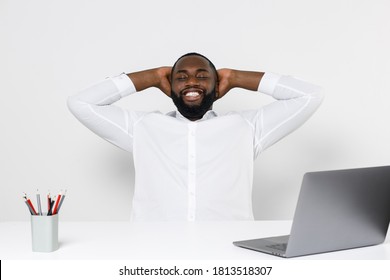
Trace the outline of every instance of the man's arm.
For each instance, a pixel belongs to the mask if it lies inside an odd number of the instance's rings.
[[[290,76],[286,76],[270,73],[266,73],[263,77],[259,87],[258,91],[273,97],[276,101],[269,104],[260,109],[257,114],[255,123],[256,133],[256,144],[255,149],[257,154],[266,149],[286,136],[297,129],[309,119],[319,107],[323,99],[322,88],[318,86],[297,78]]]
[[[112,104],[119,100],[138,91],[152,87],[156,87],[163,91],[165,94],[170,95],[170,87],[169,78],[171,67],[161,67],[127,74],[122,74],[118,76],[106,79],[98,83],[83,90],[76,95],[68,98],[68,107],[78,120],[95,133],[104,139],[125,150],[132,151],[133,133],[133,123],[139,119],[144,113],[126,110]]]
[[[160,67],[158,68],[150,69],[132,73],[126,74],[132,81],[135,87],[138,92],[146,89],[152,87],[158,88],[167,95],[170,96],[171,92],[170,77],[172,67]]]
[[[218,70],[219,85],[218,95],[218,99],[221,98],[229,91],[233,88],[241,88],[253,91],[257,90],[264,74],[264,72],[244,71],[224,68]]]
[[[318,86],[290,76],[284,76],[272,73],[242,71],[230,69],[218,69],[219,81],[219,91],[218,98],[222,98],[229,90],[236,87],[259,92],[274,97],[276,101],[257,110],[243,112],[242,115],[250,122],[254,129],[255,156],[281,139],[302,125],[316,110],[322,102],[322,89]]]

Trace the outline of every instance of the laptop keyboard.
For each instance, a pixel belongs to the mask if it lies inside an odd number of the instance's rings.
[[[287,243],[279,243],[277,244],[267,245],[266,247],[282,251],[286,251],[287,247]]]

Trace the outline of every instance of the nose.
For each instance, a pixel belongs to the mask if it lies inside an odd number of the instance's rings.
[[[187,81],[187,85],[199,85],[199,80],[195,77],[197,76],[192,76],[192,75],[188,77]]]

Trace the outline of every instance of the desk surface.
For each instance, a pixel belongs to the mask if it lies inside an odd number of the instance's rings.
[[[156,259],[207,260],[250,260],[262,259],[277,260],[282,258],[236,247],[232,245],[233,241],[289,234],[292,221],[256,221],[179,223],[174,222],[142,223],[118,222],[59,222],[59,239],[60,247],[57,251],[50,253],[40,253],[32,252],[31,243],[31,230],[29,222],[0,222],[0,259],[34,259],[38,260],[85,259],[111,259],[115,260],[124,259],[151,260]],[[295,259],[318,259],[323,260],[390,259],[390,240],[389,235],[384,244],[369,247],[301,257]]]

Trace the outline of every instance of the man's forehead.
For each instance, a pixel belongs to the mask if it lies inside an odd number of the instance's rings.
[[[187,56],[182,58],[177,62],[174,70],[175,72],[184,70],[189,69],[200,69],[204,70],[211,71],[211,68],[209,62],[204,58],[200,56],[192,55],[191,56]]]

